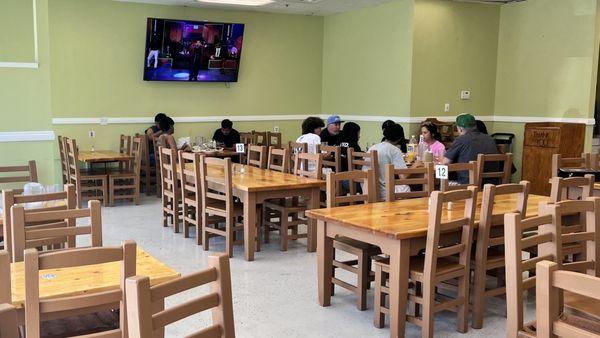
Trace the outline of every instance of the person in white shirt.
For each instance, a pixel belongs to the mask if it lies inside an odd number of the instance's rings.
[[[317,145],[321,145],[321,137],[319,136],[323,127],[325,126],[323,120],[318,117],[308,117],[303,121],[302,126],[302,135],[295,142],[302,143],[307,143],[307,152],[315,154],[317,153]],[[309,163],[308,168],[309,171],[314,171],[315,167],[314,163]]]
[[[379,172],[377,173],[379,176],[379,200],[381,201],[385,200],[386,191],[385,182],[385,168],[387,164],[393,164],[396,169],[403,169],[407,167],[403,157],[403,154],[399,147],[400,142],[404,139],[404,133],[402,127],[397,124],[392,124],[394,125],[387,126],[384,131],[384,141],[369,148],[368,152],[375,150],[377,151],[379,167]],[[411,191],[408,185],[399,185],[395,187],[395,193]],[[363,170],[371,169],[367,166],[363,166]]]

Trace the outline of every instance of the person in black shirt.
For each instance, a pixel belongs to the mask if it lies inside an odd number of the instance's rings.
[[[360,138],[360,126],[353,122],[348,122],[344,124],[343,129],[341,133],[341,140],[340,144],[341,150],[341,156],[342,158],[341,163],[342,171],[348,171],[348,160],[347,156],[348,148],[353,148],[353,150],[359,152],[363,152],[358,142]]]
[[[213,136],[213,140],[224,144],[226,148],[233,148],[236,143],[240,143],[240,136],[237,130],[233,129],[233,123],[228,119],[226,119],[221,122],[221,128],[216,130]]]
[[[341,141],[341,136],[340,132],[341,130],[341,123],[344,122],[338,115],[331,115],[327,120],[327,128],[323,129],[320,135],[321,139],[321,142],[325,142],[328,146],[339,146]]]

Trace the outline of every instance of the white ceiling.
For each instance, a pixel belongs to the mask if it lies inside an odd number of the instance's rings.
[[[276,0],[272,3],[267,5],[258,7],[238,5],[211,5],[204,3],[200,3],[193,0],[117,0],[115,1],[134,2],[167,5],[174,5],[226,9],[249,10],[294,14],[315,15],[326,15],[359,9],[370,6],[391,2],[395,0],[307,0]]]

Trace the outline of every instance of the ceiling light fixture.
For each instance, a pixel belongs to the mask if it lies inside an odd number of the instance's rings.
[[[196,0],[197,2],[211,4],[231,5],[254,6],[261,6],[269,4],[274,2],[274,0]]]

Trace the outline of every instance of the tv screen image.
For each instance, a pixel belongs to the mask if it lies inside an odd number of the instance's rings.
[[[144,65],[144,81],[151,81],[224,82],[237,82],[244,34],[244,24],[204,22],[152,18],[148,18],[147,25],[146,47]]]

